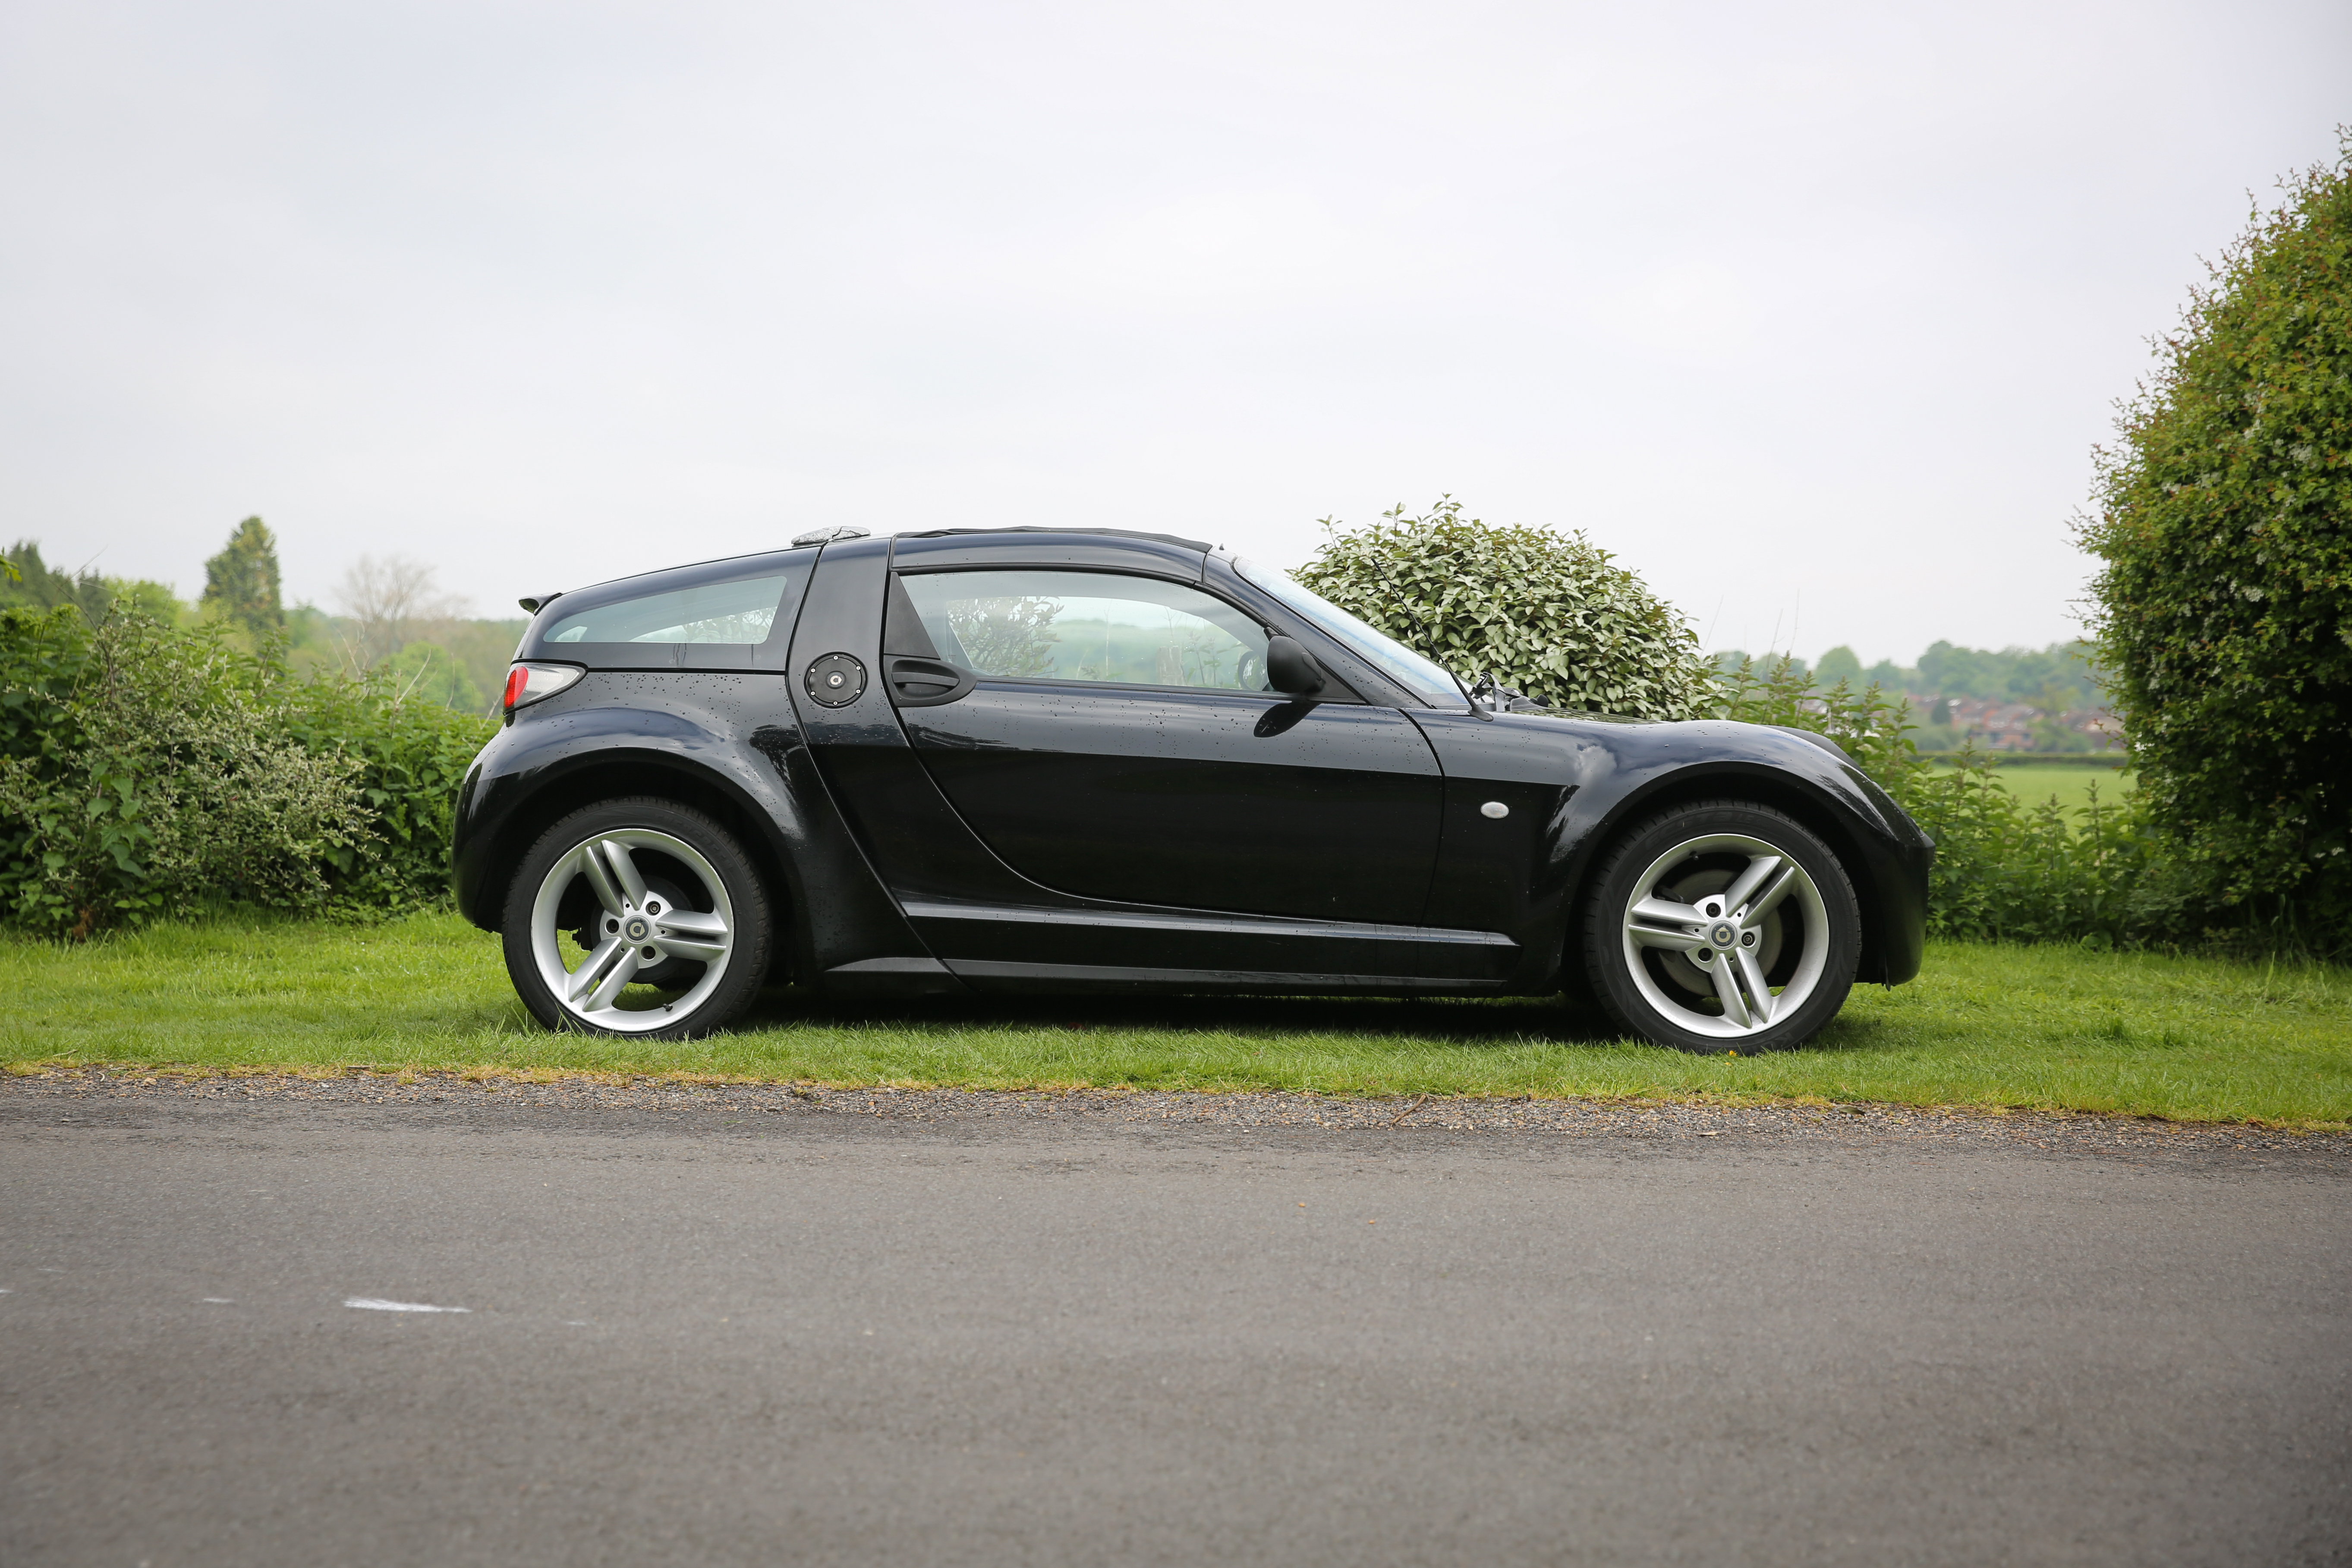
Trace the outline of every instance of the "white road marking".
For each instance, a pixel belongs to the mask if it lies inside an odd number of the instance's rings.
[[[232,1299],[212,1298],[205,1298],[202,1299],[203,1304],[235,1304]]]
[[[466,1313],[471,1311],[469,1308],[404,1302],[372,1298],[351,1298],[344,1300],[346,1308],[384,1311],[437,1313]]]

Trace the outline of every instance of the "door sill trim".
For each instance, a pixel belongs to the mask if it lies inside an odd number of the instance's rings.
[[[1187,991],[1281,992],[1316,994],[1371,991],[1399,994],[1500,992],[1505,982],[1374,974],[1197,969],[1177,969],[949,959],[946,966],[960,978],[974,982],[1006,981],[1092,988],[1128,989],[1139,986]]]
[[[1290,917],[1098,909],[1006,906],[959,901],[904,900],[901,905],[908,919],[1140,930],[1190,934],[1313,938],[1341,941],[1430,943],[1515,949],[1519,945],[1505,933],[1422,926],[1310,920]]]

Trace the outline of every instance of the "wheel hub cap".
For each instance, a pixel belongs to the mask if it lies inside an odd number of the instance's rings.
[[[1770,1028],[1802,1007],[1823,980],[1830,945],[1825,902],[1811,876],[1781,847],[1745,834],[1724,833],[1694,837],[1665,851],[1636,879],[1624,909],[1622,952],[1630,978],[1642,998],[1662,1019],[1691,1035],[1737,1042]]]
[[[701,851],[680,837],[652,827],[623,826],[582,841],[550,868],[534,903],[530,929],[534,963],[557,1004],[573,1017],[614,1034],[658,1029],[676,1017],[689,1016],[717,989],[728,970],[736,935],[732,906],[720,874]],[[583,882],[601,910],[575,939],[587,952],[574,963],[557,940],[573,931],[558,918],[575,884]],[[650,1004],[624,1000],[624,993],[650,974],[659,974],[675,961],[683,972],[676,980],[656,979],[653,984],[682,992],[676,1000]]]

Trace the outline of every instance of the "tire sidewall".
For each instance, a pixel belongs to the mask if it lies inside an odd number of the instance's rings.
[[[1794,1048],[1810,1041],[1843,1007],[1861,955],[1860,906],[1843,866],[1826,844],[1793,818],[1773,808],[1736,802],[1706,802],[1664,810],[1632,827],[1605,858],[1581,921],[1582,974],[1592,996],[1621,1027],[1659,1045],[1699,1054],[1751,1053]],[[1725,1038],[1681,1027],[1650,1003],[1627,971],[1622,922],[1635,883],[1657,858],[1682,842],[1716,834],[1733,834],[1761,840],[1800,865],[1820,890],[1826,915],[1829,946],[1822,973],[1811,994],[1791,1015],[1745,1038]]]
[[[525,855],[509,887],[501,921],[502,952],[514,990],[535,1018],[549,1029],[625,1039],[674,1040],[698,1037],[725,1026],[756,996],[765,981],[773,948],[772,906],[765,885],[734,836],[704,812],[651,796],[603,802],[574,811],[550,826]],[[592,837],[628,828],[646,828],[679,837],[704,856],[725,888],[736,925],[727,971],[715,989],[696,1008],[658,1028],[631,1032],[604,1028],[570,1012],[548,988],[533,950],[532,912],[541,886],[558,860]]]

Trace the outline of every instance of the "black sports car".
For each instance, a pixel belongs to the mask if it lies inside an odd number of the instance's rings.
[[[678,1037],[718,1028],[777,979],[837,993],[1107,991],[1521,994],[1571,991],[1657,1044],[1712,1052],[1795,1046],[1835,1015],[1855,979],[1896,984],[1918,971],[1931,841],[1832,743],[1794,731],[1724,721],[1647,722],[1525,709],[1457,678],[1273,570],[1193,540],[1112,531],[950,530],[876,539],[845,527],[802,537],[793,548],[538,596],[505,693],[506,724],[468,772],[457,812],[455,877],[467,916],[499,933],[520,996],[550,1027]]]

